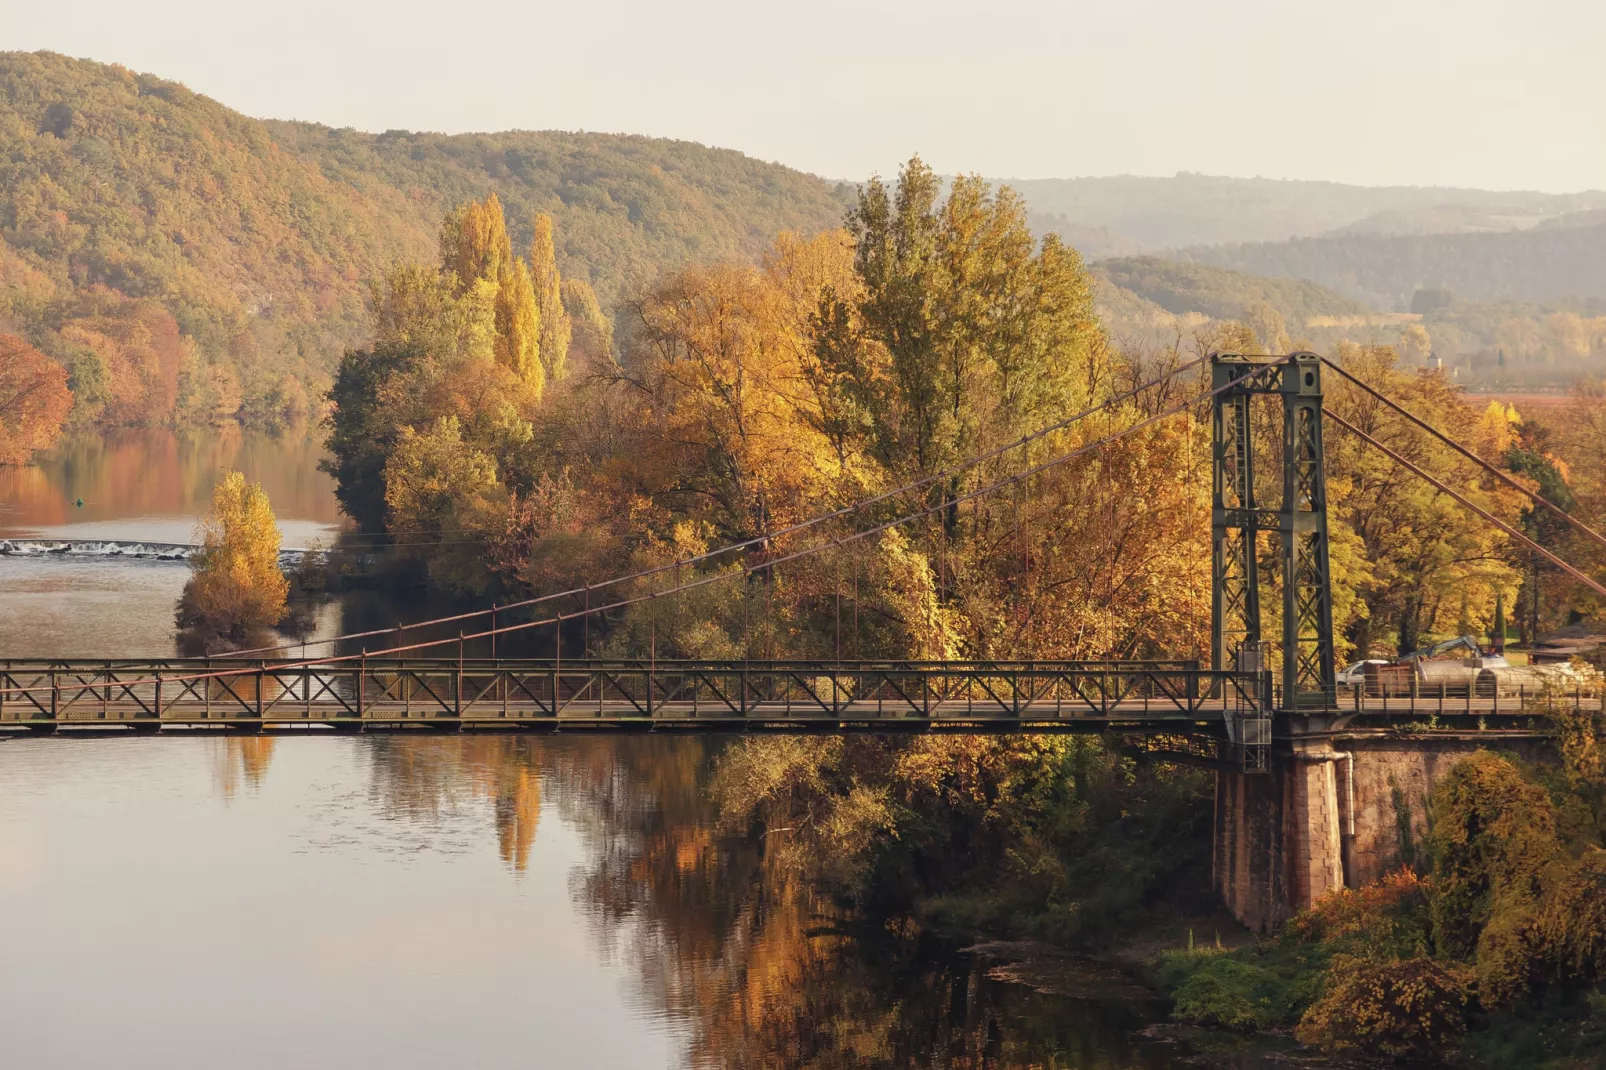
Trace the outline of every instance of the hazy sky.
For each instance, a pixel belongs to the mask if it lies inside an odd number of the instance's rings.
[[[1606,187],[1606,4],[1596,0],[1214,0],[1109,0],[1082,2],[910,0],[679,0],[572,0],[568,2],[373,0],[74,0],[58,3],[0,0],[0,48],[55,50],[171,77],[250,115],[313,120],[369,130],[550,128],[637,132],[727,146],[834,178],[888,172],[915,150],[941,171],[1019,177],[1202,172],[1386,184],[1445,184],[1558,191]]]

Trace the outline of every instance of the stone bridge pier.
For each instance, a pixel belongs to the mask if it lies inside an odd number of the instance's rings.
[[[1435,732],[1406,737],[1389,730],[1346,729],[1340,717],[1292,717],[1286,732],[1277,732],[1268,772],[1218,771],[1216,785],[1213,862],[1213,880],[1229,911],[1249,928],[1261,932],[1281,926],[1290,916],[1340,888],[1361,886],[1400,866],[1421,864],[1428,827],[1428,805],[1433,788],[1456,762],[1482,748],[1516,752],[1531,759],[1541,759],[1549,744],[1535,733],[1486,731]]]

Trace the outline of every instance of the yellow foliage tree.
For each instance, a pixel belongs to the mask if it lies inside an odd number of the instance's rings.
[[[230,471],[214,488],[212,511],[197,530],[200,549],[192,560],[194,574],[184,600],[190,624],[219,636],[241,638],[253,630],[276,625],[285,614],[288,583],[278,564],[281,536],[267,496],[258,483],[248,483],[240,472]]]
[[[394,267],[370,286],[370,307],[374,329],[375,350],[400,351],[438,362],[492,358],[496,337],[494,297],[498,287],[482,280],[456,293],[450,284],[456,276],[446,276],[425,264],[405,263]]]
[[[542,339],[544,321],[528,267],[522,259],[517,259],[500,280],[495,303],[496,359],[528,383],[535,398],[539,399],[543,380],[541,369]]]
[[[726,533],[750,534],[791,523],[824,504],[843,473],[842,455],[820,430],[823,420],[804,364],[810,354],[809,319],[823,286],[847,274],[852,263],[841,241],[828,236],[806,243],[788,237],[762,268],[722,265],[689,269],[651,291],[640,303],[643,381],[652,396],[648,422],[659,427],[663,449],[642,463],[663,466],[656,478],[697,481],[715,508],[705,517]]]
[[[503,210],[497,195],[493,193],[480,202],[471,201],[449,212],[443,223],[440,238],[442,268],[455,277],[459,295],[480,280],[499,282],[503,274],[511,268],[513,259]]]
[[[571,347],[578,359],[587,367],[598,366],[612,359],[614,344],[612,323],[603,312],[592,288],[584,279],[563,279],[561,293],[563,306],[572,331]]]
[[[1492,618],[1497,593],[1514,605],[1518,576],[1510,562],[1509,538],[1429,483],[1405,471],[1370,446],[1336,428],[1327,438],[1328,477],[1335,545],[1356,537],[1364,550],[1364,566],[1352,572],[1353,590],[1365,605],[1351,618],[1351,637],[1359,654],[1391,647],[1403,652],[1418,648],[1431,638],[1484,630]],[[1341,343],[1336,354],[1346,371],[1377,388],[1486,459],[1500,459],[1513,440],[1509,413],[1500,405],[1486,411],[1469,404],[1460,391],[1440,374],[1400,370],[1392,348]],[[1495,514],[1515,522],[1524,503],[1520,494],[1485,478],[1481,471],[1365,394],[1338,379],[1327,396],[1328,408]]]
[[[567,360],[571,337],[571,327],[563,298],[563,283],[556,262],[552,218],[543,212],[535,216],[529,266],[539,310],[540,341],[539,352],[548,379],[555,382],[564,378],[567,372]]]

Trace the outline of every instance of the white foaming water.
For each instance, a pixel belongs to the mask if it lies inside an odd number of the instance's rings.
[[[116,559],[121,558],[181,562],[187,562],[199,548],[195,544],[99,539],[18,539],[0,539],[0,555],[23,558],[36,557],[55,557]],[[308,551],[303,547],[283,548],[278,556],[281,567],[294,566]]]

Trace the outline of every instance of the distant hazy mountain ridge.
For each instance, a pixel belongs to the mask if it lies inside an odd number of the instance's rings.
[[[1120,176],[1097,178],[1005,180],[1025,196],[1032,210],[1044,219],[1059,218],[1066,226],[1102,231],[1105,241],[1121,247],[1119,255],[1232,243],[1279,242],[1298,237],[1315,237],[1350,228],[1381,234],[1438,233],[1467,229],[1469,218],[1502,219],[1532,223],[1590,209],[1606,209],[1606,191],[1567,194],[1485,191],[1443,187],[1361,187],[1337,183],[1225,177],[1182,173],[1172,177]],[[1436,214],[1454,217],[1431,223]],[[1471,229],[1506,229],[1493,225]]]
[[[1181,258],[1249,273],[1311,280],[1379,308],[1408,310],[1415,291],[1426,288],[1445,288],[1473,301],[1550,301],[1569,297],[1606,298],[1606,221],[1571,226],[1558,219],[1551,224],[1501,232],[1385,236],[1366,234],[1294,239],[1286,242],[1194,247],[1181,251]]]

